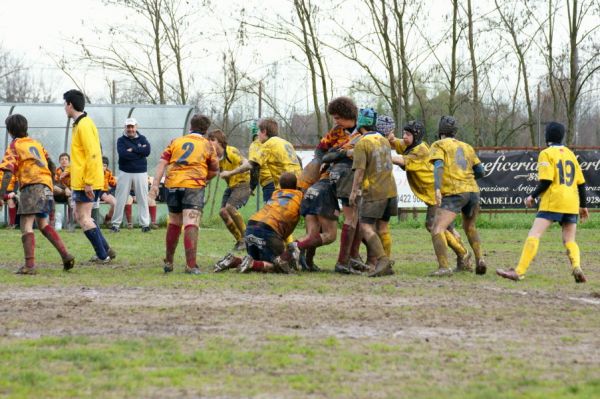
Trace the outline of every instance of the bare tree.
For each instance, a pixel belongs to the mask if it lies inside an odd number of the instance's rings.
[[[53,101],[52,90],[43,78],[34,75],[28,66],[25,59],[17,54],[0,47],[0,101],[7,102],[49,102]]]

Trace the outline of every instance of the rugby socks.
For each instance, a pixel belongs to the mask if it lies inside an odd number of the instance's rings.
[[[58,251],[63,259],[69,255],[64,243],[53,227],[49,224],[42,229],[42,233]]]
[[[132,205],[130,204],[126,204],[124,208],[124,211],[127,223],[130,225],[132,224]]]
[[[439,268],[449,268],[447,250],[447,245],[446,238],[444,233],[432,235],[432,240],[434,249],[438,262]]]
[[[237,240],[240,241],[242,236],[244,236],[246,228],[246,226],[242,216],[238,211],[234,211],[233,213],[230,213],[231,218],[235,224],[237,228],[237,229],[240,233],[240,239]]]
[[[84,233],[92,245],[95,251],[98,258],[102,260],[106,259],[108,255],[106,248],[103,242],[103,238],[99,231],[97,227],[84,231]]]
[[[355,230],[354,236],[350,249],[350,257],[353,258],[359,258],[360,256],[360,245],[362,241],[362,235],[360,230],[361,229],[357,227]]]
[[[264,261],[260,261],[254,260],[252,266],[252,270],[255,271],[259,272],[263,271],[265,267],[265,263]]]
[[[391,253],[392,243],[391,234],[389,230],[385,230],[387,231],[382,232],[379,236],[380,239],[385,253],[388,258],[391,258]]]
[[[517,274],[521,276],[525,274],[532,261],[535,257],[537,253],[539,245],[539,238],[535,237],[528,237],[525,242],[522,251],[520,259],[517,267],[515,270]],[[577,255],[579,252],[577,249]]]
[[[478,261],[484,258],[483,257],[481,249],[481,244],[478,232],[475,226],[473,225],[465,230],[470,245],[473,250],[477,263]]]
[[[157,206],[155,205],[153,206],[149,206],[149,212],[151,220],[151,224],[156,224],[157,208]]]
[[[315,248],[323,245],[323,241],[321,235],[317,233],[315,234],[310,235],[303,240],[301,241],[297,241],[299,250],[300,249]]]
[[[25,267],[30,268],[35,267],[35,237],[33,232],[29,232],[23,234],[21,238],[24,250],[25,263]]]
[[[466,249],[453,233],[447,230],[444,233],[446,240],[447,244],[455,253],[459,258],[463,258],[466,255],[467,251]]]
[[[580,251],[578,245],[575,241],[570,241],[572,242],[567,242],[564,244],[567,250],[567,255],[571,263],[572,267],[572,268],[576,268],[580,267]]]
[[[166,238],[166,262],[172,265],[175,251],[176,250],[181,232],[181,226],[169,223],[167,227]]]
[[[340,239],[340,247],[337,262],[344,265],[348,265],[350,249],[355,233],[355,228],[345,223],[344,222],[342,229]]]
[[[306,261],[307,265],[312,266],[310,267],[314,266],[314,259],[316,252],[316,248],[314,247],[308,247],[306,251]]]
[[[110,247],[97,224],[96,223],[96,228],[98,236],[99,236],[103,246],[107,252],[109,252],[108,251]]]
[[[224,218],[224,222],[226,226],[229,231],[233,236],[236,241],[236,242],[241,241],[242,237],[242,235],[238,228],[234,222],[230,217],[226,221]]]
[[[198,226],[194,225],[186,225],[184,229],[184,245],[186,260],[186,264],[188,268],[192,268],[197,267],[196,257],[197,253],[198,230]]]
[[[372,254],[373,258],[378,260],[385,256],[385,251],[381,241],[378,235],[375,233],[365,238],[366,242],[369,249]]]
[[[8,210],[9,221],[9,225],[13,226],[16,225],[17,208],[16,206],[14,207],[9,207]]]

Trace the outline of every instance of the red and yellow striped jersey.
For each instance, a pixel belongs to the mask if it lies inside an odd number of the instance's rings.
[[[21,188],[33,184],[43,184],[52,189],[53,187],[52,173],[48,168],[48,162],[49,156],[41,143],[29,137],[15,138],[10,144],[0,164],[0,169],[10,171],[19,183]]]
[[[206,186],[207,182],[207,177],[209,169],[214,171],[218,170],[218,161],[216,153],[210,142],[204,137],[195,133],[190,133],[188,135],[174,139],[162,153],[161,158],[167,162],[167,173],[165,183],[166,188],[202,188]]]
[[[250,220],[264,223],[268,225],[283,239],[287,238],[294,230],[300,218],[300,206],[303,195],[301,191],[292,189],[279,189],[274,192],[272,196],[262,209],[250,217]]]

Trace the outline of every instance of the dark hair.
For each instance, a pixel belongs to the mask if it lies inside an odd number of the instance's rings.
[[[227,147],[227,139],[225,134],[222,130],[218,129],[217,129],[210,131],[207,136],[208,139],[211,140],[217,141],[224,149]]]
[[[65,152],[66,153],[61,153],[58,158],[60,162],[60,159],[64,156],[66,156],[69,160],[70,162],[70,156],[69,154]]]
[[[102,158],[103,165],[107,165],[108,166],[110,165],[108,157],[104,156]]]
[[[331,116],[336,115],[344,119],[357,120],[358,109],[356,105],[353,100],[349,97],[342,96],[334,99],[328,105],[327,111]]]
[[[278,124],[276,120],[272,118],[264,118],[266,119],[261,119],[258,126],[260,131],[266,131],[267,136],[269,137],[278,136]]]
[[[279,181],[281,189],[296,189],[297,187],[297,179],[296,175],[290,172],[284,172],[280,177]]]
[[[10,135],[17,138],[26,137],[27,135],[28,125],[28,121],[23,115],[19,114],[15,114],[8,116],[5,120],[5,124],[8,131]]]
[[[208,128],[210,127],[211,121],[207,116],[199,114],[195,114],[191,119],[190,124],[191,130],[196,131],[197,131],[203,134],[207,132]]]
[[[73,89],[68,91],[63,94],[63,98],[67,104],[71,104],[75,110],[79,112],[83,112],[85,105],[85,98],[82,92],[78,90]]]

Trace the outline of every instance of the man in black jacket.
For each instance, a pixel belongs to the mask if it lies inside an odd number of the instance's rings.
[[[123,218],[124,208],[131,189],[133,188],[138,206],[138,211],[139,223],[144,233],[150,231],[150,218],[148,204],[148,188],[147,159],[151,150],[150,145],[147,139],[137,131],[137,121],[133,118],[129,118],[125,120],[125,130],[123,135],[117,140],[118,162],[119,170],[117,178],[116,197],[116,204],[113,217],[111,221],[113,232],[118,232]]]

